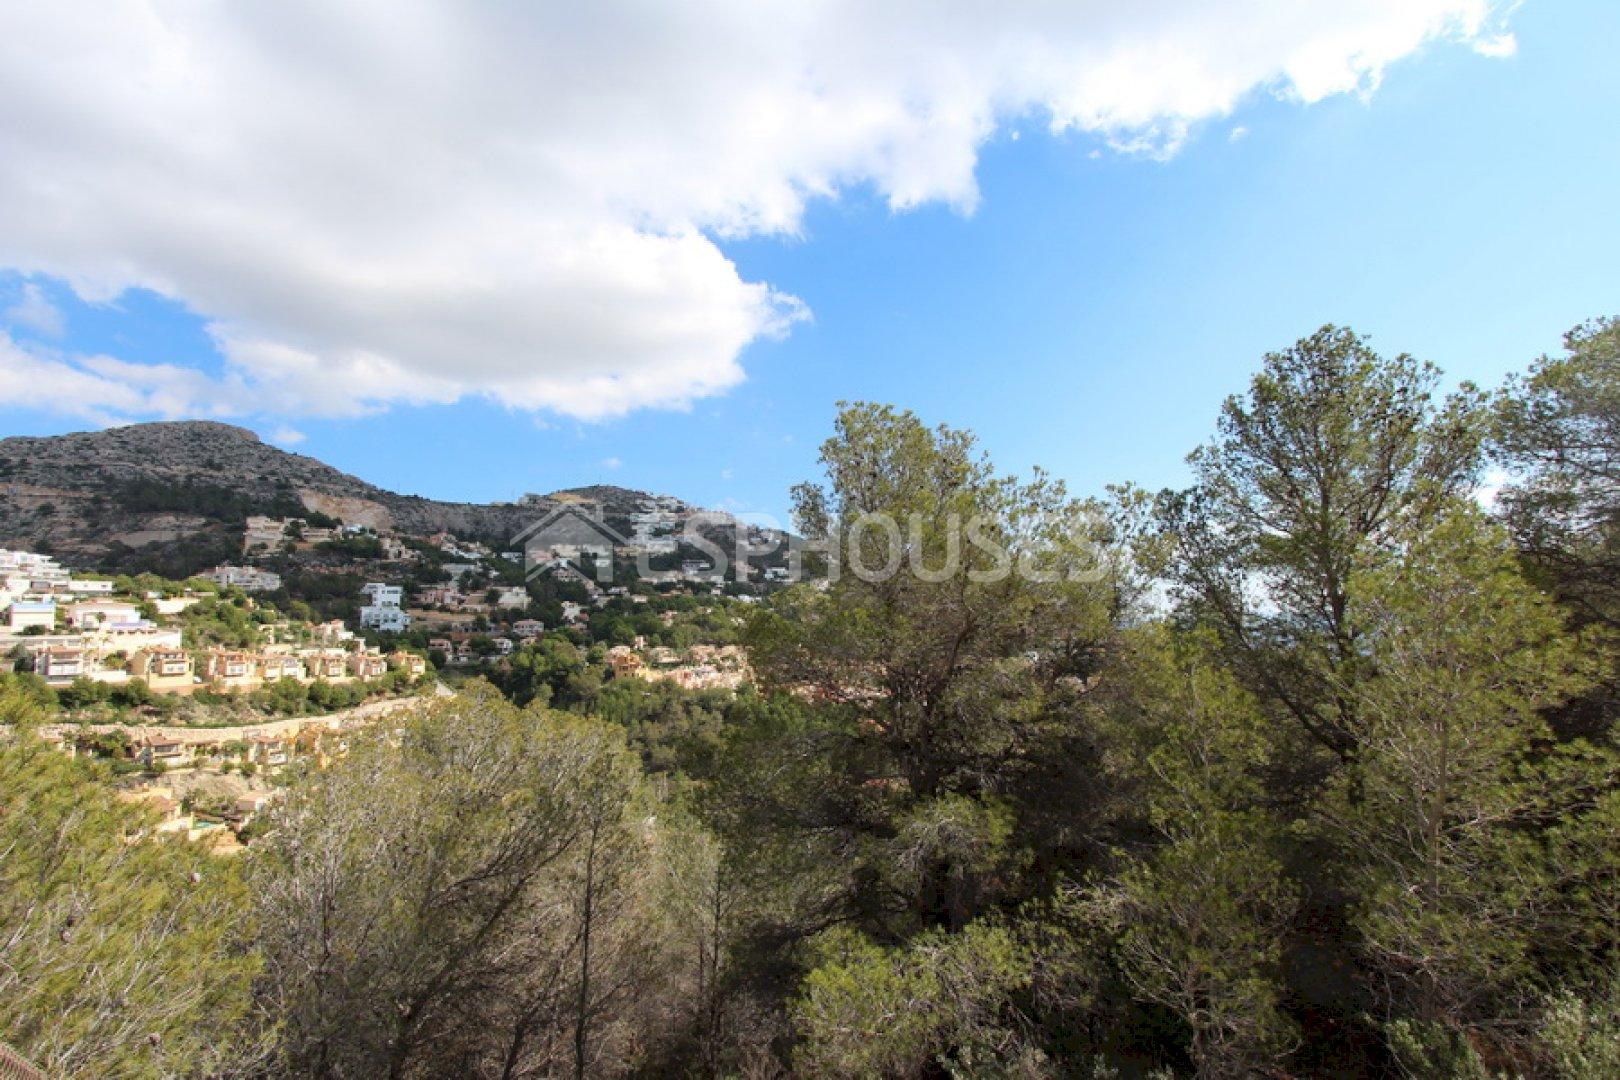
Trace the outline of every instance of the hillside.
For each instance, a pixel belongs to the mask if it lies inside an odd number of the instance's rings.
[[[623,488],[592,487],[527,498],[522,504],[476,504],[445,502],[390,492],[312,458],[268,445],[247,429],[215,422],[184,421],[141,424],[51,437],[14,437],[0,440],[0,545],[52,551],[78,565],[186,571],[229,556],[239,548],[243,519],[250,514],[293,515],[314,511],[348,522],[416,535],[447,531],[466,537],[504,539],[558,503],[592,501],[614,516],[646,496]]]

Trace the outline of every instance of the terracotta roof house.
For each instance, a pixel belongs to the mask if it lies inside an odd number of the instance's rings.
[[[139,649],[131,659],[130,670],[133,677],[143,679],[152,690],[163,692],[188,692],[196,685],[193,676],[194,668],[192,659],[184,650],[164,648]]]

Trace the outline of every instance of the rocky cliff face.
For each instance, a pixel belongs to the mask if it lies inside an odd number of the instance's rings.
[[[161,563],[166,552],[178,545],[197,550],[199,558],[228,554],[247,514],[288,515],[313,510],[353,523],[417,534],[444,532],[495,539],[511,535],[554,505],[548,496],[521,505],[448,503],[389,492],[313,459],[265,444],[250,430],[216,422],[186,421],[144,424],[53,437],[16,437],[0,440],[0,546],[46,548],[82,566],[123,564],[133,548]]]
[[[221,483],[255,482],[288,485],[344,495],[371,496],[380,490],[307,456],[290,453],[265,444],[250,430],[216,422],[186,421],[142,424],[49,437],[16,437],[0,440],[0,481],[67,487],[105,486],[119,481],[160,479],[172,482]]]

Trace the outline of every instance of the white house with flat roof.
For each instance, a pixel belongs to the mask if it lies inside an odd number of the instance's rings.
[[[246,592],[263,592],[274,591],[280,588],[282,583],[281,577],[273,572],[251,567],[221,565],[198,576],[214,582],[222,587],[237,587]]]
[[[20,632],[31,628],[54,629],[56,620],[56,604],[48,601],[16,601],[11,604],[9,611],[9,629],[13,632]]]
[[[362,586],[361,593],[367,597],[373,605],[399,607],[403,599],[403,586],[393,585],[377,582],[371,582]]]
[[[371,581],[361,588],[361,593],[372,602],[360,608],[359,619],[360,627],[395,633],[402,632],[410,626],[411,616],[400,608],[404,591],[401,586]]]
[[[104,600],[93,600],[76,603],[66,609],[66,615],[69,625],[78,629],[91,629],[105,625],[128,625],[138,623],[141,619],[140,609],[136,604],[124,601]]]
[[[0,576],[12,576],[25,577],[32,581],[55,581],[66,582],[70,575],[52,556],[17,550],[0,549]]]
[[[368,605],[360,608],[359,619],[361,627],[386,632],[398,633],[408,629],[411,623],[411,617],[407,612],[396,606]]]

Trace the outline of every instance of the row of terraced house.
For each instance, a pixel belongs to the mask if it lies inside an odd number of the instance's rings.
[[[404,669],[413,680],[425,673],[426,660],[404,652],[385,656],[334,622],[312,628],[315,645],[271,644],[256,648],[186,648],[179,626],[161,625],[142,617],[142,604],[150,605],[159,618],[177,615],[200,596],[166,597],[151,593],[133,600],[114,597],[114,582],[78,579],[48,555],[0,549],[0,604],[7,618],[0,630],[0,649],[55,687],[66,686],[82,678],[115,685],[137,678],[159,693],[249,690],[284,680],[334,683],[377,680],[392,668]]]
[[[66,685],[82,677],[117,683],[121,679],[105,677],[127,672],[127,678],[143,680],[154,693],[189,693],[202,689],[218,692],[248,691],[281,681],[344,683],[379,679],[391,669],[403,669],[412,680],[424,675],[427,661],[414,654],[400,652],[387,655],[365,647],[246,650],[227,648],[196,650],[175,646],[138,649],[126,663],[109,670],[95,649],[76,644],[47,644],[33,650],[34,671],[52,685]]]

